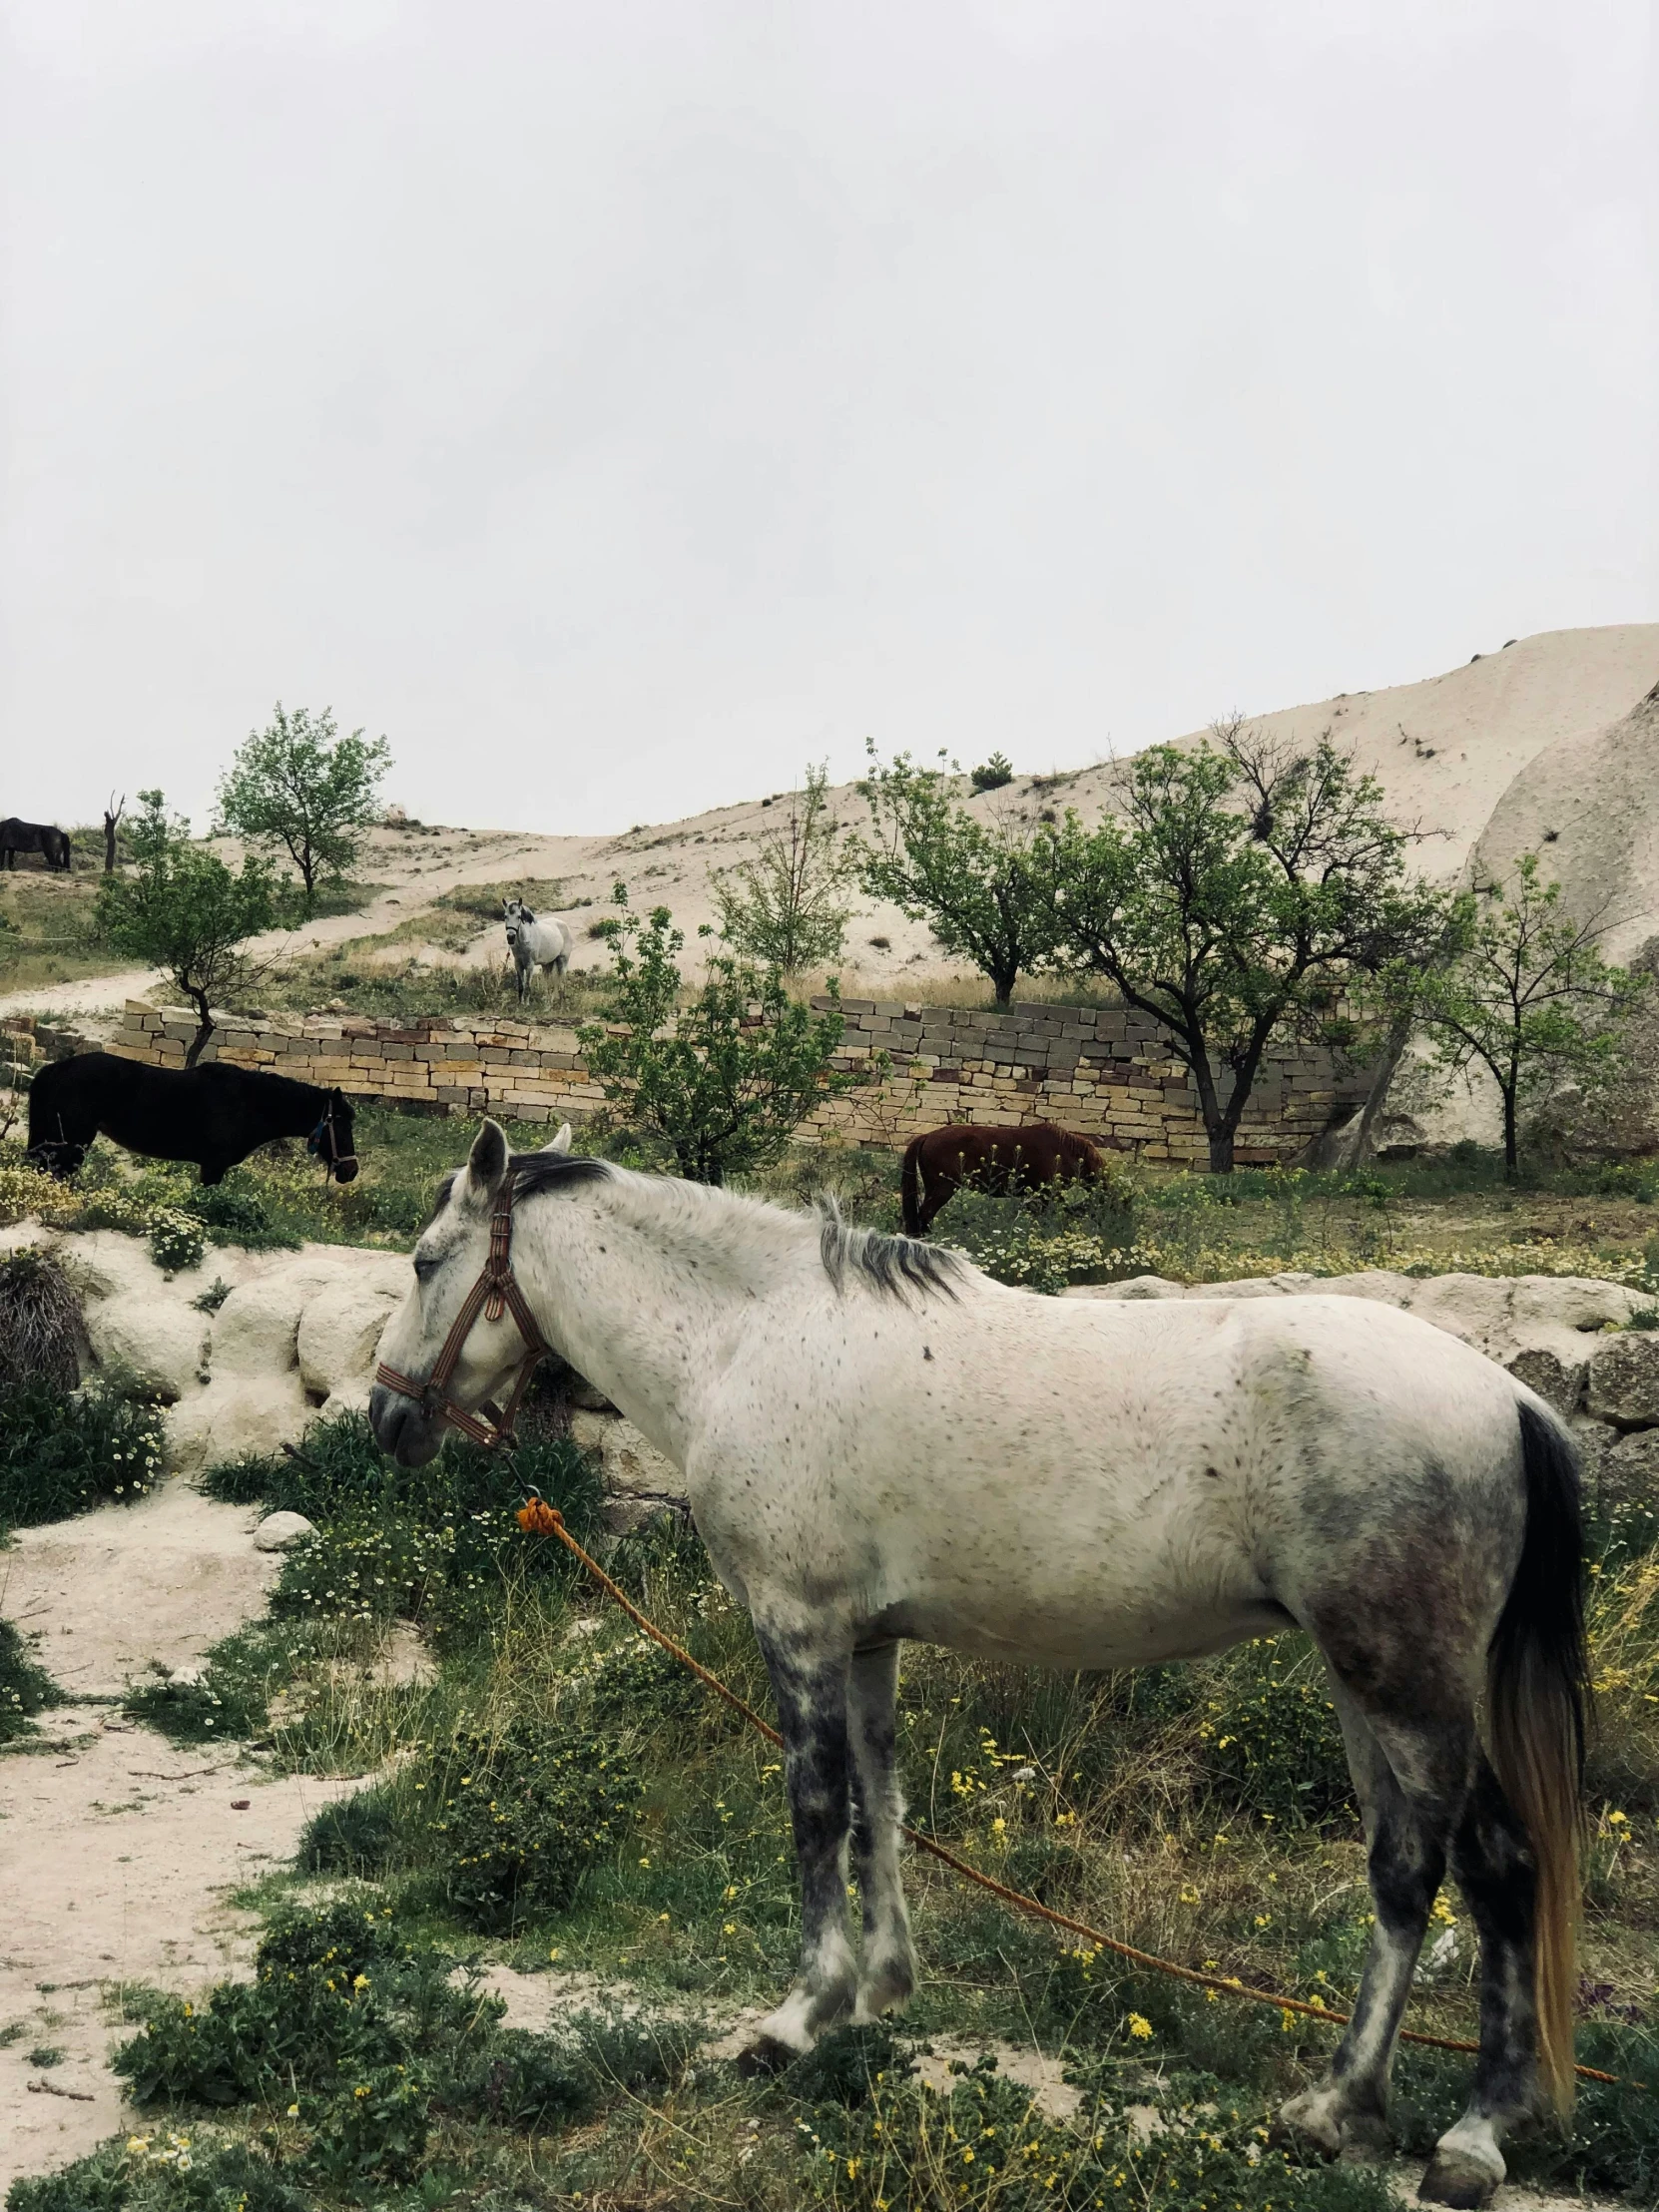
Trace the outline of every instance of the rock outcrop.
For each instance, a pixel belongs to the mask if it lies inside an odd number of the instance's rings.
[[[1472,1345],[1549,1402],[1574,1428],[1591,1491],[1609,1506],[1639,1499],[1659,1506],[1659,1333],[1626,1325],[1653,1305],[1650,1296],[1596,1279],[1532,1275],[1508,1278],[1455,1274],[1420,1279],[1379,1270],[1328,1279],[1294,1272],[1230,1283],[1187,1286],[1152,1275],[1110,1285],[1073,1287],[1063,1296],[1104,1300],[1238,1300],[1310,1295],[1368,1299],[1408,1311]]]

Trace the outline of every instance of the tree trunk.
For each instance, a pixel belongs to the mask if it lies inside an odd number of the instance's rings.
[[[1017,979],[1018,969],[1010,971],[991,971],[995,1006],[1000,1010],[1006,1010],[1010,1007],[1012,990]]]
[[[1505,1180],[1514,1182],[1518,1175],[1518,1156],[1516,1098],[1513,1087],[1506,1087],[1502,1093],[1503,1113],[1503,1143]]]
[[[307,848],[301,855],[300,864],[304,888],[303,895],[303,919],[308,920],[312,915],[314,900],[314,885],[315,861]]]
[[[104,833],[105,841],[104,874],[113,874],[116,870],[117,836],[117,818],[106,812],[104,816]]]
[[[1234,1154],[1235,1132],[1229,1128],[1213,1128],[1209,1129],[1209,1172],[1214,1175],[1231,1175],[1235,1168]]]
[[[195,1067],[216,1026],[205,991],[187,990],[187,994],[195,1004],[199,1020],[198,1029],[187,1050],[185,1064],[187,1068]]]

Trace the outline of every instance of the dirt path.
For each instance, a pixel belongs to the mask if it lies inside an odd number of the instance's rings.
[[[0,1760],[0,1895],[7,1901],[0,1944],[0,2036],[17,2030],[0,2050],[0,2193],[15,2176],[51,2170],[81,2156],[124,2123],[117,2086],[105,2059],[126,2030],[105,2007],[108,1984],[139,1981],[196,1990],[245,1962],[255,1922],[228,1905],[228,1895],[290,1858],[305,1819],[352,1784],[301,1777],[268,1778],[235,1750],[180,1749],[101,1704],[63,1706],[44,1718],[44,1742]],[[178,1669],[261,1610],[277,1562],[254,1550],[248,1510],[216,1505],[176,1480],[136,1509],[112,1508],[20,1535],[0,1560],[0,1611],[39,1638],[39,1655],[57,1680],[80,1697],[113,1698],[154,1659]]]

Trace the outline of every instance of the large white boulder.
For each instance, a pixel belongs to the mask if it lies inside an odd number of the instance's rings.
[[[380,1335],[405,1295],[411,1276],[406,1259],[381,1254],[353,1255],[377,1265],[356,1269],[319,1289],[302,1307],[295,1346],[304,1388],[325,1398],[340,1391],[342,1385],[371,1379]]]
[[[1607,1337],[1597,1344],[1590,1362],[1588,1409],[1595,1416],[1613,1421],[1622,1428],[1659,1427],[1659,1332],[1643,1329]]]
[[[196,1384],[206,1365],[211,1334],[210,1318],[182,1302],[151,1296],[128,1295],[89,1305],[83,1314],[88,1342],[98,1367],[130,1378],[136,1390],[170,1404],[182,1399]]]
[[[599,1455],[603,1484],[610,1498],[606,1517],[615,1531],[626,1532],[665,1508],[686,1506],[685,1483],[682,1472],[621,1415],[579,1408],[571,1417],[570,1438],[580,1448]]]

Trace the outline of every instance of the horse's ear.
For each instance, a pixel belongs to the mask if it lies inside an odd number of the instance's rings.
[[[558,1132],[546,1146],[542,1148],[544,1152],[554,1154],[566,1154],[570,1152],[573,1135],[572,1126],[568,1121],[563,1124]]]
[[[506,1171],[508,1158],[508,1146],[504,1132],[492,1119],[485,1119],[472,1145],[468,1162],[468,1194],[478,1200],[492,1199]]]

